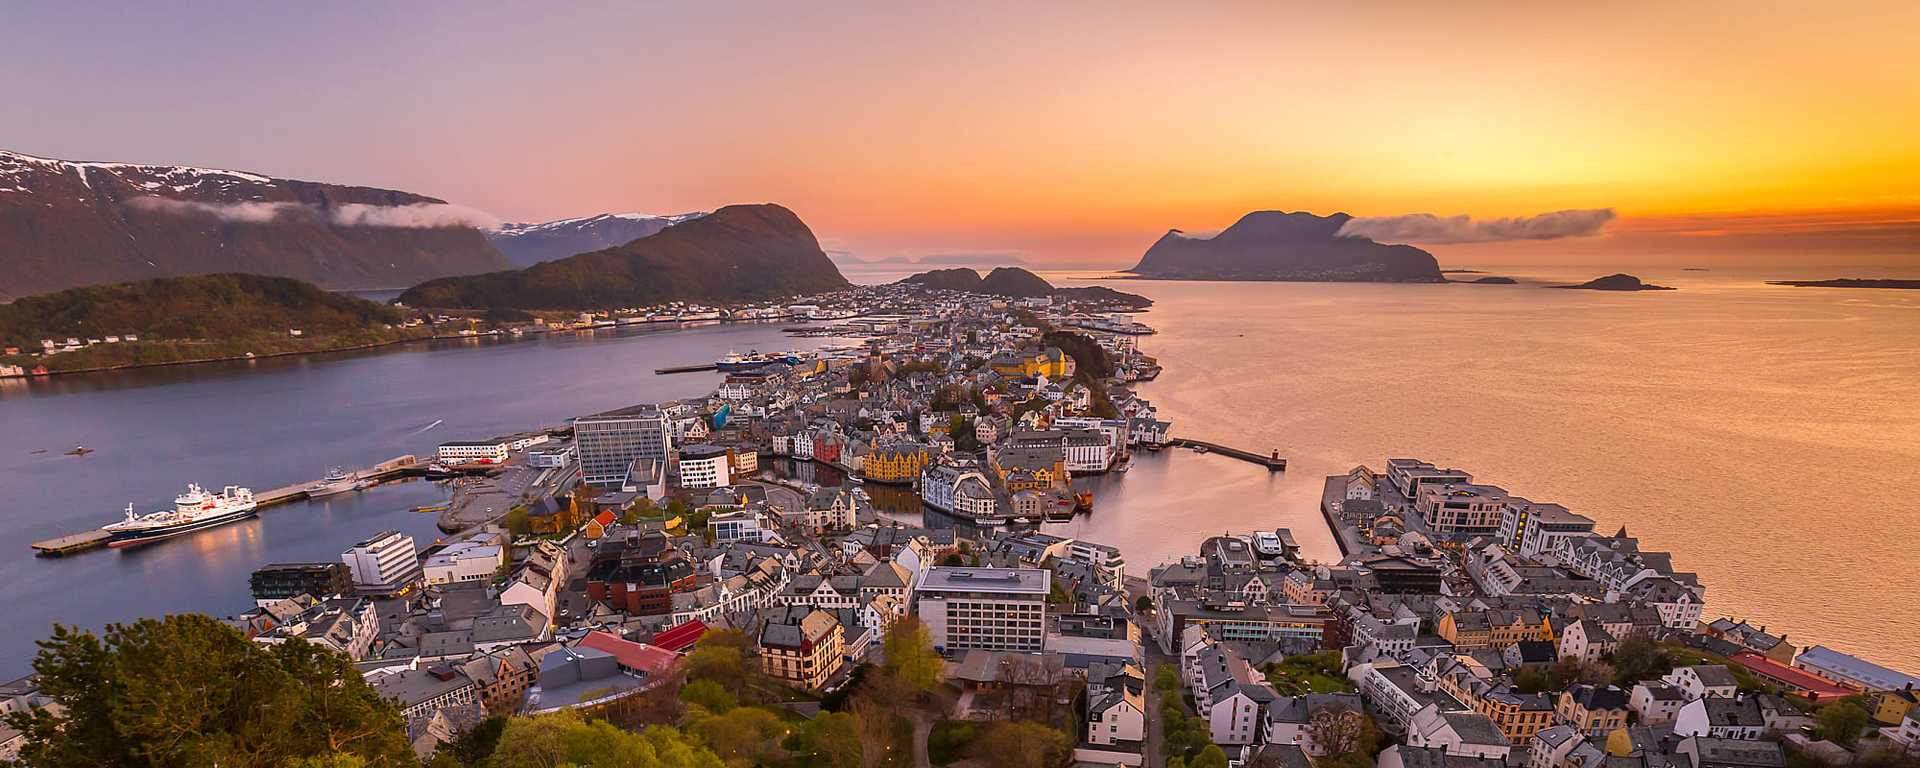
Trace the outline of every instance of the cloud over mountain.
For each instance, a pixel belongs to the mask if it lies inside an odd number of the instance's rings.
[[[1474,243],[1519,240],[1546,240],[1594,235],[1616,216],[1611,208],[1556,211],[1533,216],[1490,219],[1475,219],[1466,215],[1444,217],[1429,213],[1417,213],[1398,216],[1353,218],[1345,223],[1337,234],[1343,237],[1365,237],[1378,242],[1436,244]]]

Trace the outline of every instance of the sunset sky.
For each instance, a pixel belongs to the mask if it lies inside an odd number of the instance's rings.
[[[1618,217],[1596,237],[1435,247],[1445,262],[1920,264],[1920,2],[1821,5],[1778,3],[1161,3],[884,3],[478,4],[166,4],[111,8],[72,3],[9,4],[0,13],[0,146],[47,157],[235,167],[297,178],[407,189],[482,209],[507,220],[539,220],[609,211],[682,212],[738,202],[778,201],[799,213],[829,247],[863,259],[997,253],[1047,265],[1129,265],[1164,230],[1217,231],[1252,209],[1512,217],[1569,209],[1613,208]]]

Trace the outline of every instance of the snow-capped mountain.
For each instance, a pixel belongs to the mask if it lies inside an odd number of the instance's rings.
[[[488,239],[515,265],[524,266],[618,246],[656,233],[672,225],[705,216],[704,211],[669,215],[634,213],[610,213],[538,223],[509,223],[487,232]]]
[[[236,272],[292,277],[335,288],[404,287],[436,277],[498,270],[509,266],[480,233],[478,213],[429,197],[401,191],[281,179],[248,172],[180,166],[65,161],[0,150],[0,299],[87,285],[160,277]]]

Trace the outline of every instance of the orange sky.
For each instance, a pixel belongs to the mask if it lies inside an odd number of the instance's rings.
[[[1165,229],[1218,230],[1253,209],[1516,216],[1570,208],[1614,208],[1622,219],[1587,243],[1440,249],[1461,260],[1596,253],[1603,259],[1764,258],[1912,264],[1920,260],[1920,2],[1859,2],[1824,8],[1787,3],[1263,4],[764,4],[519,6],[306,8],[91,9],[28,5],[0,36],[0,68],[36,74],[0,106],[8,148],[61,157],[206,164],[425,192],[521,221],[617,210],[669,212],[767,200],[792,206],[830,246],[860,257],[1005,252],[1041,264],[1127,265]]]

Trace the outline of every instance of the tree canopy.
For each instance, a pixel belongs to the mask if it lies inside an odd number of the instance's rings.
[[[558,768],[562,766],[592,766],[596,768],[724,768],[722,761],[711,751],[698,744],[676,729],[665,726],[653,726],[637,732],[622,729],[604,720],[586,721],[567,711],[555,714],[515,718],[508,723],[488,764],[492,768]]]
[[[8,723],[24,734],[21,761],[42,768],[73,766],[222,766],[271,768],[315,760],[351,759],[371,768],[397,768],[417,765],[397,709],[368,686],[346,657],[299,640],[263,647],[206,615],[188,614],[108,626],[101,636],[57,626],[51,639],[42,641],[33,665],[42,694],[60,706],[7,716]]]
[[[883,669],[912,693],[923,693],[930,691],[939,684],[944,665],[942,660],[933,649],[929,631],[917,618],[909,616],[896,621],[888,630],[883,639],[885,661]]]

